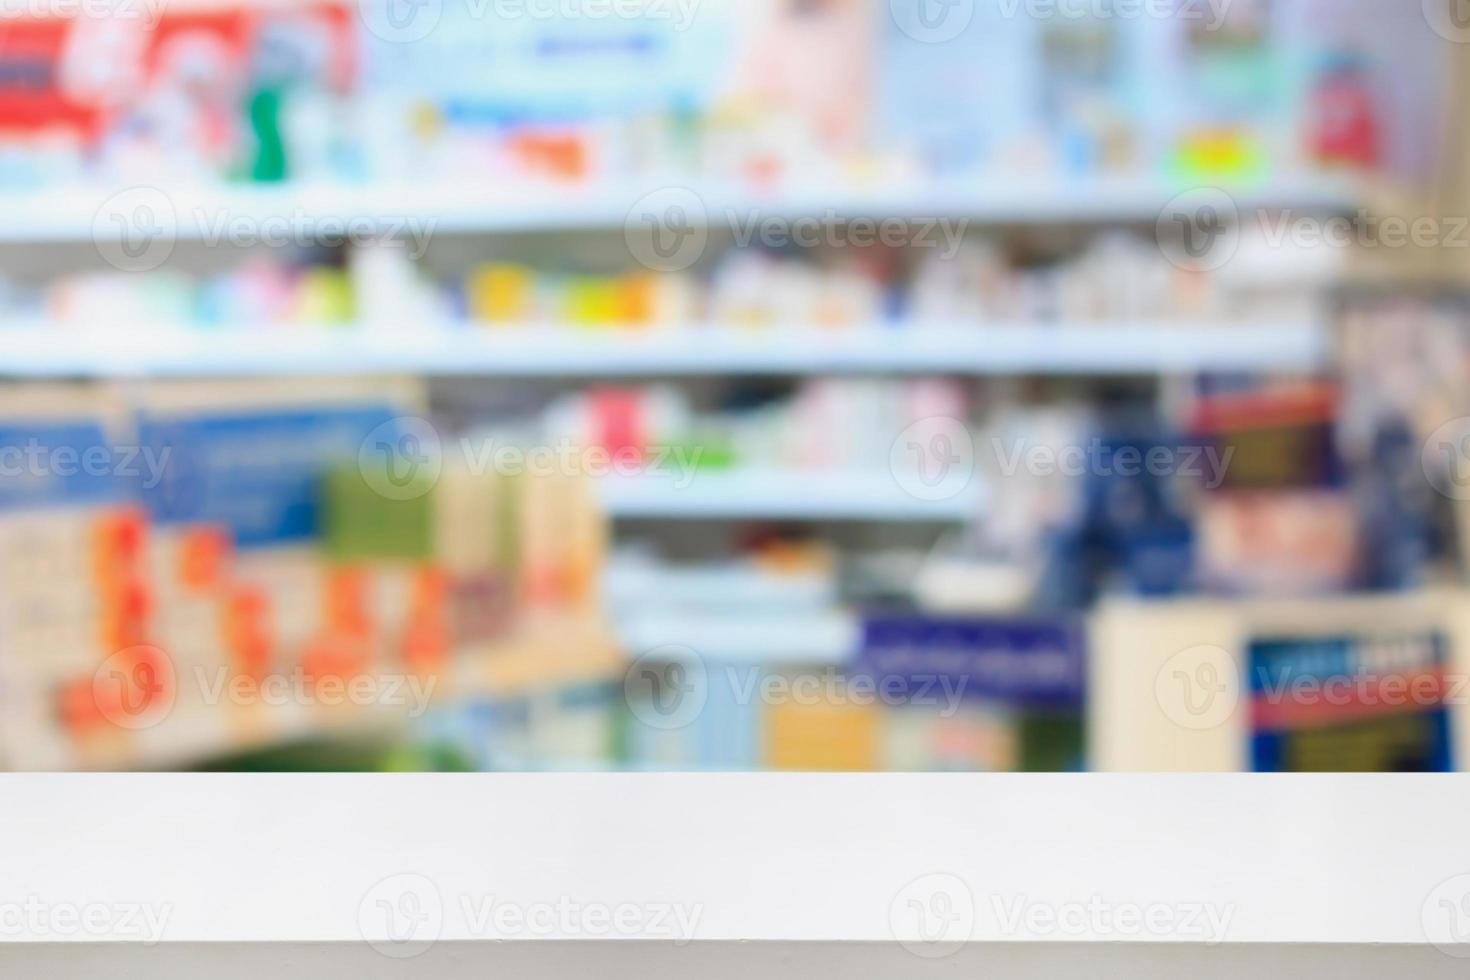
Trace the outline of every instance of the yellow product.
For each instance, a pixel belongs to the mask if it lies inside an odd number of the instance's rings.
[[[467,292],[468,309],[472,319],[492,323],[516,323],[525,322],[533,318],[534,271],[526,267],[512,264],[491,264],[478,267],[470,276]]]
[[[619,322],[621,308],[619,284],[614,280],[603,277],[589,277],[573,277],[567,280],[564,293],[565,315],[568,322],[578,326],[601,326]]]
[[[878,769],[881,719],[881,711],[876,705],[844,703],[832,699],[816,704],[790,699],[782,699],[770,704],[765,713],[767,727],[765,745],[767,767],[778,770],[829,771],[872,771]]]
[[[304,275],[300,283],[294,321],[309,324],[344,323],[353,319],[354,313],[353,291],[349,278],[340,271],[324,268],[313,268]]]
[[[619,308],[617,318],[619,322],[634,325],[649,325],[655,321],[658,309],[659,297],[659,277],[651,273],[625,275],[619,282]]]

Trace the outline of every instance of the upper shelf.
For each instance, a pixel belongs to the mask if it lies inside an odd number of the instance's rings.
[[[794,323],[758,329],[693,327],[656,330],[487,327],[406,329],[275,327],[240,329],[143,328],[118,323],[105,329],[30,326],[0,327],[0,377],[190,377],[370,374],[389,373],[489,377],[568,377],[871,374],[1005,374],[1136,375],[1202,371],[1310,371],[1326,365],[1330,352],[1329,332],[1317,323],[1222,324],[945,324],[823,329]]]
[[[165,228],[176,241],[230,242],[229,222],[305,225],[319,222],[360,234],[372,228],[395,234],[457,234],[621,228],[660,194],[683,206],[681,221],[710,227],[740,224],[752,217],[893,218],[963,218],[982,223],[1154,222],[1165,204],[1185,190],[1214,183],[1205,179],[1191,184],[1146,177],[1041,178],[993,174],[964,180],[913,179],[895,183],[757,190],[740,184],[697,182],[677,176],[611,184],[512,183],[448,179],[419,183],[306,182],[280,185],[151,185],[145,180],[117,186],[71,186],[0,190],[0,243],[118,240],[139,232],[130,219],[141,205],[151,228]],[[1279,208],[1347,213],[1360,203],[1360,190],[1354,181],[1329,175],[1295,175],[1247,184],[1223,183],[1240,211]]]

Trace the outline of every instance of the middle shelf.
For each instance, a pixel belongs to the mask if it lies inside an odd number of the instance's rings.
[[[162,377],[408,373],[438,376],[531,377],[590,377],[867,374],[1008,374],[1131,375],[1204,371],[1312,371],[1325,366],[1331,351],[1330,332],[1321,324],[1308,322],[1252,323],[1226,325],[1130,323],[1072,325],[995,323],[974,325],[920,324],[825,328],[799,324],[746,328],[702,326],[632,330],[525,327],[373,326],[214,328],[162,328],[115,324],[99,329],[29,324],[0,327],[0,375],[22,377]]]

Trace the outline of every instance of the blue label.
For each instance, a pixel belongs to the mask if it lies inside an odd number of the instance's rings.
[[[22,424],[13,422],[0,426],[0,509],[16,509],[46,506],[87,506],[119,502],[131,496],[147,471],[140,454],[135,450],[113,448],[98,421],[71,421],[59,423]]]
[[[141,418],[139,426],[140,445],[159,454],[167,453],[163,479],[142,497],[152,520],[160,526],[201,522],[224,524],[233,532],[237,545],[248,548],[303,541],[318,535],[320,478],[331,465],[355,461],[364,439],[378,426],[392,421],[399,414],[387,405],[195,417]]]
[[[959,691],[962,697],[1003,701],[1029,707],[1079,708],[1083,705],[1085,674],[1085,641],[1080,627],[1067,622],[1037,622],[905,616],[887,616],[868,619],[864,627],[863,646],[852,671],[855,677],[864,677],[898,699],[910,699],[936,687]]]

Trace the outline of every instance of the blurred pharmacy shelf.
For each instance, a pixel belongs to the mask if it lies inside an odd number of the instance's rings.
[[[1470,783],[1426,775],[1306,775],[1274,780],[1212,775],[515,774],[463,776],[400,773],[389,775],[1,775],[0,862],[29,908],[86,915],[14,915],[0,950],[0,970],[25,977],[277,978],[518,977],[711,978],[844,976],[854,980],[970,976],[1009,980],[1094,976],[1364,980],[1381,977],[1463,978],[1469,948],[1454,916],[1465,894],[1470,842],[1462,830]]]
[[[465,646],[443,663],[418,673],[376,668],[355,676],[351,683],[380,695],[368,699],[348,697],[346,680],[334,690],[307,684],[303,675],[269,675],[259,688],[221,688],[222,695],[210,695],[213,675],[196,667],[170,666],[176,693],[162,717],[108,733],[57,756],[55,744],[35,737],[40,727],[22,710],[11,710],[0,725],[4,768],[23,770],[168,770],[192,767],[223,756],[274,748],[309,739],[353,739],[400,735],[417,725],[426,710],[466,700],[546,696],[580,685],[604,683],[621,678],[627,664],[611,627],[600,619],[548,613],[528,618],[503,639]]]
[[[1145,374],[1200,371],[1311,371],[1327,364],[1331,349],[1330,332],[1319,323],[1049,325],[1045,324],[916,324],[861,328],[822,328],[798,324],[753,328],[700,327],[649,329],[480,326],[411,328],[356,325],[333,327],[277,326],[246,328],[71,327],[59,324],[0,327],[0,375],[37,378],[145,376],[156,377],[409,373],[439,376],[526,377],[890,374]]]
[[[909,179],[849,187],[811,186],[769,190],[693,181],[675,176],[615,184],[513,184],[447,179],[405,183],[307,183],[269,186],[199,185],[161,190],[145,181],[108,187],[73,186],[0,192],[0,242],[175,241],[230,242],[227,227],[337,228],[347,225],[356,234],[373,228],[387,234],[464,234],[636,227],[645,213],[678,204],[683,222],[704,227],[736,226],[751,218],[956,218],[991,224],[1036,223],[1154,222],[1171,199],[1197,186],[1145,177],[1041,178],[998,174],[964,180],[940,181]],[[1226,188],[1240,213],[1283,208],[1338,213],[1353,211],[1363,196],[1355,182],[1330,175],[1301,175]]]
[[[910,490],[905,475],[887,472],[778,471],[751,467],[747,469],[696,472],[691,478],[670,472],[635,476],[609,475],[598,482],[604,510],[614,519],[716,519],[929,522],[945,523],[969,521],[977,515],[984,499],[979,480],[957,469],[945,486],[925,488],[926,496]],[[912,482],[921,487],[917,475]]]
[[[634,615],[623,620],[616,631],[625,649],[642,657],[663,648],[687,648],[695,651],[704,662],[759,664],[765,666],[839,666],[849,662],[858,651],[862,629],[855,614],[834,610],[816,615],[801,613],[752,614],[695,612]],[[670,652],[670,657],[677,660],[677,653]]]

